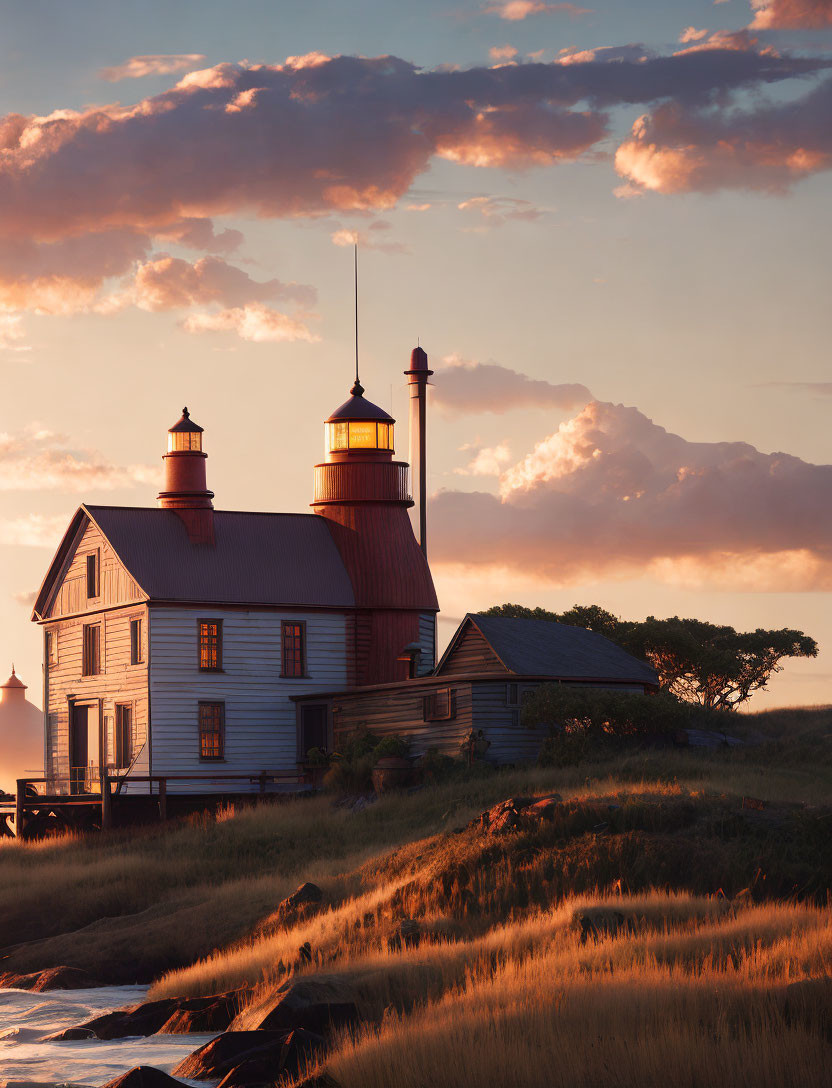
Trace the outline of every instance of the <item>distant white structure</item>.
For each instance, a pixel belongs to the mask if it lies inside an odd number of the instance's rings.
[[[13,666],[10,678],[0,686],[0,791],[15,792],[17,778],[43,776],[43,712],[26,698],[27,686],[17,677]]]

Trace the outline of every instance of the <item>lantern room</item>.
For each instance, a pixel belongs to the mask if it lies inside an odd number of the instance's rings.
[[[325,426],[325,452],[328,460],[338,460],[356,453],[366,455],[380,454],[385,460],[391,458],[394,451],[394,419],[382,409],[364,398],[364,389],[357,380],[352,388],[350,398],[327,419]]]
[[[168,452],[202,451],[202,440],[203,428],[193,422],[190,418],[189,410],[186,406],[182,411],[182,417],[168,430],[168,441],[167,448]]]

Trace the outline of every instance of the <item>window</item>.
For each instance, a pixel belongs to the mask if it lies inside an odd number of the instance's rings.
[[[305,624],[301,622],[285,622],[281,624],[282,644],[282,678],[305,677]]]
[[[53,665],[57,664],[58,658],[57,631],[48,631],[45,633],[46,643],[46,660],[49,665]]]
[[[506,686],[506,706],[517,706],[519,703],[519,687],[517,683],[508,683]]]
[[[99,624],[83,626],[83,658],[82,671],[85,676],[97,675],[101,672],[100,647],[101,628]]]
[[[201,760],[222,760],[224,756],[225,704],[221,702],[199,702],[199,754]]]
[[[142,622],[141,618],[130,619],[130,663],[134,665],[142,662]]]
[[[86,556],[86,594],[88,599],[96,598],[100,595],[99,558],[99,552],[97,551]]]
[[[423,715],[425,721],[448,720],[456,718],[456,693],[455,689],[445,688],[424,696]]]
[[[120,768],[128,767],[132,760],[132,752],[133,746],[132,739],[133,711],[131,705],[116,705],[115,710],[115,738],[114,736],[116,766]]]
[[[199,624],[199,669],[204,670],[220,671],[222,667],[222,621],[214,620],[201,620]]]

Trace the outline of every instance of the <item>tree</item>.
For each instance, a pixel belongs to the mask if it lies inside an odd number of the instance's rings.
[[[732,627],[676,616],[661,620],[651,616],[642,622],[623,620],[597,605],[577,606],[563,613],[511,604],[491,607],[485,614],[549,620],[583,627],[601,633],[634,655],[650,662],[658,674],[660,687],[684,701],[712,709],[734,709],[749,699],[754,692],[765,689],[771,676],[782,670],[782,661],[788,658],[818,656],[817,642],[801,631],[789,629],[739,632]]]

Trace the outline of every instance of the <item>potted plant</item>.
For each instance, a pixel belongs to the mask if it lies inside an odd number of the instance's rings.
[[[383,738],[375,749],[376,762],[372,774],[373,787],[376,793],[380,794],[406,785],[410,779],[411,767],[408,757],[409,747],[406,741],[398,736],[393,735]]]

